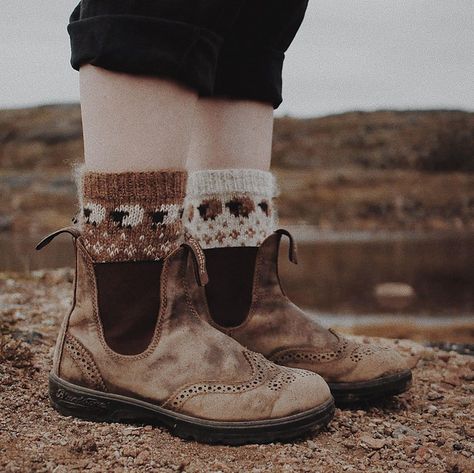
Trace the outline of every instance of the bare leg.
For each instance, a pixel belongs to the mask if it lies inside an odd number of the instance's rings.
[[[198,101],[196,119],[187,164],[189,171],[195,171],[189,176],[185,221],[188,232],[199,241],[205,250],[210,281],[206,287],[207,299],[211,314],[218,323],[225,326],[238,325],[248,310],[251,299],[253,272],[257,248],[261,241],[273,231],[272,197],[274,192],[272,175],[268,172],[270,166],[273,123],[273,106],[257,102],[208,99]]]
[[[153,260],[161,259],[179,245],[182,234],[181,210],[183,205],[186,182],[185,164],[194,120],[197,101],[197,94],[171,81],[156,78],[122,74],[88,65],[80,68],[82,114],[85,148],[85,171],[80,178],[81,226],[86,247],[96,262],[111,262]]]
[[[189,171],[209,169],[233,169],[244,168],[268,171],[270,166],[273,125],[273,109],[271,105],[250,101],[236,101],[221,99],[200,99],[198,103],[193,133],[188,156],[187,167]]]
[[[109,71],[89,65],[80,68],[81,101],[84,133],[86,169],[93,171],[107,172],[144,171],[171,168],[184,168],[194,120],[197,94],[173,82],[157,78],[134,76]]]

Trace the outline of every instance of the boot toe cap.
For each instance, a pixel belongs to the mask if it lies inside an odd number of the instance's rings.
[[[256,421],[268,419],[278,419],[312,410],[327,403],[332,397],[329,387],[322,377],[312,372],[296,369],[279,367],[273,372],[274,376],[266,379],[253,389],[242,389],[242,392],[218,392],[202,393],[191,397],[185,402],[180,410],[186,414],[211,420],[232,421]]]
[[[358,344],[355,350],[351,353],[350,358],[356,365],[349,375],[347,381],[367,381],[408,370],[408,366],[403,357],[395,350],[390,348],[371,345]]]
[[[291,369],[292,381],[287,384],[280,390],[280,394],[273,405],[272,413],[272,417],[283,417],[314,409],[328,402],[332,397],[329,387],[322,377],[315,373],[299,369]]]

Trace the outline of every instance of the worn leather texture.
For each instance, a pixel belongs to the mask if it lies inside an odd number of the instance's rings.
[[[324,327],[290,301],[282,289],[278,273],[278,257],[281,238],[287,232],[276,232],[265,240],[258,250],[253,278],[252,302],[247,316],[239,326],[227,327],[220,324],[219,320],[225,320],[225,316],[211,313],[202,301],[203,293],[195,294],[196,301],[201,298],[201,312],[209,323],[241,343],[249,349],[258,352],[278,364],[310,370],[319,374],[328,382],[355,382],[372,380],[382,376],[399,372],[407,369],[405,361],[396,351],[382,347],[358,343],[347,339]],[[290,258],[296,260],[296,250],[291,240],[290,245]],[[231,299],[228,304],[233,304]]]
[[[192,301],[191,293],[200,294],[192,268],[190,249],[182,248],[176,250],[164,260],[159,280],[159,310],[148,345],[139,353],[128,355],[114,351],[108,343],[100,313],[96,268],[80,237],[76,241],[77,269],[73,310],[64,323],[64,336],[59,338],[55,361],[56,373],[62,379],[91,388],[133,397],[152,402],[172,410],[205,419],[227,421],[248,421],[278,418],[312,409],[328,401],[331,397],[328,386],[320,376],[310,372],[285,368],[271,363],[262,356],[248,350],[203,320]],[[116,306],[115,319],[123,318],[122,307]],[[197,305],[198,311],[206,306]]]

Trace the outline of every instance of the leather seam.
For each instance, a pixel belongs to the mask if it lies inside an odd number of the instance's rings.
[[[59,376],[62,361],[65,342],[66,337],[68,333],[70,319],[73,312],[76,307],[77,299],[78,275],[78,253],[77,236],[73,239],[75,254],[75,264],[74,281],[73,298],[72,302],[71,307],[66,317],[61,326],[60,331],[58,343],[59,343],[58,350],[57,354],[58,358],[56,373],[55,374]],[[53,363],[53,370],[54,368],[54,361]]]
[[[257,255],[254,276],[253,280],[252,295],[252,299],[248,313],[246,318],[243,323],[238,326],[232,328],[229,332],[237,331],[246,327],[250,323],[257,311],[260,300],[262,296],[262,292],[259,288],[261,287],[261,270],[264,263],[261,253]],[[279,249],[279,243],[281,239],[281,235],[274,233],[268,238],[272,238],[277,235],[278,240],[277,244]],[[260,249],[265,243],[268,239],[262,243],[259,249],[259,253],[260,253]],[[285,299],[288,300],[286,296],[282,290],[282,294]],[[277,257],[278,259],[278,252]],[[281,284],[280,287],[281,290]]]
[[[164,407],[169,404],[183,391],[187,389],[196,385],[205,384],[224,384],[227,386],[235,386],[244,385],[252,382],[256,376],[257,372],[257,369],[253,362],[249,357],[248,351],[244,351],[243,354],[247,362],[251,366],[252,372],[250,378],[244,381],[232,383],[226,383],[221,380],[209,380],[201,382],[195,383],[191,383],[182,386],[173,392],[168,398],[161,406]],[[204,392],[200,393],[196,393],[192,395],[183,402],[177,409],[181,410],[186,402],[195,397],[199,395],[210,394],[215,394],[217,393],[209,393]],[[242,392],[246,392],[251,391],[259,387],[269,379],[267,377],[259,384]],[[234,394],[236,393],[226,393],[225,391],[216,394]]]
[[[186,272],[188,263],[188,259],[186,259],[185,268],[185,270],[181,276],[181,279],[184,291],[185,296],[186,304],[192,315],[199,320],[201,320],[198,313],[197,312],[192,301],[192,299],[189,293],[189,287],[188,282],[186,278]]]
[[[75,337],[68,333],[65,339],[65,348],[71,357],[72,360],[79,370],[91,383],[94,388],[98,387],[102,388],[103,391],[107,392],[107,388],[101,373],[94,360],[92,355],[88,349]],[[84,351],[88,359],[85,362],[90,364],[95,371],[98,379],[98,385],[90,375],[84,368],[76,359],[73,352],[72,353],[72,348],[68,346],[67,339],[71,340],[70,341],[71,345],[76,345],[79,349]]]
[[[278,357],[287,354],[292,355],[296,355],[300,353],[305,354],[324,355],[334,353],[334,351],[320,351],[312,349],[291,348],[287,348],[282,350],[276,350],[268,355],[269,359],[278,364]],[[318,363],[328,363],[338,361],[347,357],[347,349],[344,349],[340,354],[335,356],[333,359],[327,360],[318,361]],[[311,363],[317,360],[301,359],[303,360],[294,359],[290,362],[299,363]]]

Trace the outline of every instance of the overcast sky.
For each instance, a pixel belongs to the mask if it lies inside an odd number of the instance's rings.
[[[474,0],[310,0],[310,5],[303,25],[296,39],[288,52],[284,76],[284,103],[278,112],[301,116],[319,115],[350,110],[370,110],[384,108],[457,108],[474,110]],[[1,0],[0,31],[0,108],[78,100],[78,74],[69,67],[69,46],[66,28],[67,18],[78,0]]]

